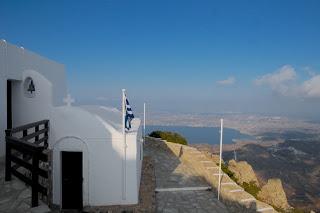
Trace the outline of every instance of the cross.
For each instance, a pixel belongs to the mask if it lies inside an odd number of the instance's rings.
[[[72,103],[76,102],[75,101],[72,97],[71,99],[71,95],[69,93],[66,98],[63,99],[63,102],[66,103],[67,106],[70,107]]]

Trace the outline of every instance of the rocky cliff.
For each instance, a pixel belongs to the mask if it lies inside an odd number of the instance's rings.
[[[266,185],[263,186],[258,194],[258,198],[266,202],[284,210],[286,210],[290,209],[290,207],[288,203],[286,195],[283,188],[282,183],[280,179],[269,179]]]
[[[241,161],[237,162],[234,160],[230,160],[228,164],[228,169],[233,172],[239,184],[243,185],[246,183],[254,183],[259,191],[257,194],[254,194],[258,199],[267,203],[279,209],[284,210],[288,210],[292,207],[288,204],[287,198],[280,179],[269,179],[265,185],[260,188],[258,180],[254,171],[251,165],[245,161]]]
[[[259,183],[255,173],[252,168],[250,164],[249,164],[245,161],[241,161],[237,162],[234,160],[230,160],[228,164],[228,169],[233,172],[238,181],[238,183],[243,184],[244,182],[249,183],[254,182],[258,187],[259,185]]]

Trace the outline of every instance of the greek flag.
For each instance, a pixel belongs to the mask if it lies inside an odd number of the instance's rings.
[[[132,111],[131,107],[127,98],[128,97],[125,97],[126,105],[125,112],[126,110],[125,119],[125,128],[128,130],[132,129],[131,128],[131,121],[134,117],[134,115]]]

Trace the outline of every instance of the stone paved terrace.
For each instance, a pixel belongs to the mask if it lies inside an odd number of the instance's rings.
[[[196,190],[197,188],[201,189],[209,186],[205,179],[199,175],[195,169],[188,163],[180,161],[179,159],[171,150],[160,144],[146,141],[145,145],[144,154],[147,156],[152,156],[154,160],[155,164],[156,187],[158,191],[156,194],[156,204],[157,212],[188,213],[188,212],[203,213],[209,212],[213,213],[217,212],[222,213],[228,212],[227,208],[222,203],[218,201],[214,192],[209,190]],[[187,190],[183,191],[186,187],[190,187],[193,190]]]

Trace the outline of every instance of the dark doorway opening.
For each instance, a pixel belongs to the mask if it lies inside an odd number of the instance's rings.
[[[83,180],[82,163],[82,152],[67,152],[63,151],[61,154],[62,178],[62,209],[82,209],[83,207],[82,185]]]
[[[7,129],[11,129],[12,127],[12,81],[8,80],[7,81]]]

